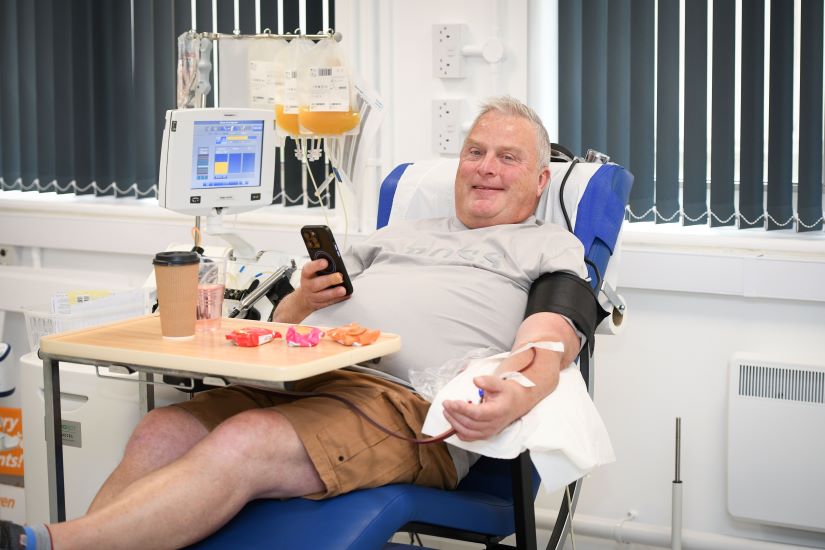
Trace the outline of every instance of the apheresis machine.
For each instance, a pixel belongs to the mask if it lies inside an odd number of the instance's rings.
[[[223,255],[230,260],[227,296],[228,304],[238,303],[228,309],[231,317],[266,318],[278,300],[292,289],[287,286],[296,266],[277,253],[257,252],[250,243],[223,225],[224,216],[270,206],[273,196],[277,139],[272,110],[235,108],[174,109],[167,112],[160,160],[158,197],[160,206],[179,213],[196,216],[194,249],[200,247],[201,219],[206,219],[202,229],[206,234],[222,238],[230,247],[214,247],[205,251],[208,256]]]
[[[240,259],[254,259],[256,255],[247,242],[222,228],[223,215],[243,212],[269,205],[273,195],[276,141],[272,111],[249,109],[189,109],[167,111],[160,162],[158,199],[160,206],[184,214],[206,217],[206,232],[222,236],[233,248],[233,257]]]
[[[277,141],[272,110],[219,108],[174,110],[167,111],[159,170],[159,205],[176,212],[196,216],[196,228],[204,218],[204,233],[222,238],[228,246],[205,246],[202,250],[206,255],[227,257],[229,262],[224,315],[259,319],[268,317],[277,301],[291,290],[289,279],[295,268],[289,259],[275,252],[259,253],[245,240],[222,225],[223,217],[267,206],[272,202]],[[67,519],[84,514],[98,489],[118,463],[129,436],[140,417],[136,376],[111,373],[103,377],[87,366],[62,363],[61,384]],[[20,385],[24,411],[26,522],[46,522],[49,518],[45,443],[42,363],[34,353],[23,357]],[[168,380],[171,385],[156,385],[157,406],[188,399],[188,394],[176,388],[180,381]],[[200,247],[199,228],[194,243],[170,245],[169,250]],[[154,278],[151,274],[146,286],[154,288]]]

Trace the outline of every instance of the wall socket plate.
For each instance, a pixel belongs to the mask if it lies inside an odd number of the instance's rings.
[[[18,260],[16,248],[14,246],[6,245],[0,245],[0,266],[5,266],[18,265]]]
[[[432,26],[433,48],[433,73],[436,78],[463,78],[462,46],[464,37],[467,33],[465,24],[437,24]]]
[[[445,154],[459,154],[462,146],[462,113],[464,100],[460,99],[442,99],[438,100],[433,100],[433,141],[436,153]]]

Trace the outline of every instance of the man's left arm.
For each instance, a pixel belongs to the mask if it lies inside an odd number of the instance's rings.
[[[555,313],[539,312],[529,316],[521,323],[516,336],[513,351],[528,343],[545,341],[562,342],[565,351],[559,352],[538,348],[532,348],[504,360],[495,375],[475,377],[474,382],[485,393],[482,403],[473,404],[458,400],[444,401],[444,416],[456,430],[458,436],[461,440],[470,441],[487,438],[500,432],[514,421],[528,412],[545,397],[554,391],[558,385],[560,371],[572,362],[578,354],[581,347],[580,337],[565,317]],[[528,388],[513,380],[501,380],[501,374],[510,371],[520,371],[536,385]]]

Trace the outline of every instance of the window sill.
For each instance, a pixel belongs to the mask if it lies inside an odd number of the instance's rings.
[[[619,281],[622,288],[717,294],[747,297],[825,302],[825,232],[798,235],[790,231],[738,230],[734,228],[682,227],[676,224],[635,223],[625,225]],[[192,217],[178,214],[160,208],[154,199],[76,197],[72,195],[41,194],[6,191],[0,193],[0,244],[101,253],[152,254],[173,244],[191,242]],[[223,226],[233,229],[259,250],[276,250],[288,254],[301,255],[305,254],[296,229],[305,224],[329,224],[343,242],[345,234],[356,235],[355,224],[346,222],[340,213],[332,213],[326,220],[322,213],[277,206],[225,218]],[[208,237],[206,244],[218,242],[216,238]]]
[[[41,193],[13,191],[0,191],[0,211],[58,215],[66,214],[105,218],[110,217],[151,220],[179,220],[191,224],[193,217],[176,213],[159,207],[156,198],[108,197],[78,196],[71,194]],[[311,223],[315,220],[325,219],[319,209],[304,209],[300,207],[287,208],[280,205],[272,205],[255,211],[226,216],[225,221],[247,225],[259,225],[273,227],[293,227],[292,221]],[[331,210],[328,216],[330,220],[337,220],[339,215]]]
[[[697,253],[754,256],[772,256],[825,261],[825,232],[796,233],[792,230],[766,231],[760,228],[741,230],[734,227],[682,226],[678,224],[655,224],[651,222],[624,223],[623,244],[624,249],[654,250],[659,249]]]
[[[627,288],[736,296],[747,298],[825,302],[825,236],[822,232],[799,235],[791,231],[739,230],[735,228],[683,227],[672,223],[668,226],[643,223],[625,224],[621,254],[620,287]]]
[[[817,260],[825,260],[825,231],[799,234],[789,230],[767,232],[761,229],[739,230],[733,227],[682,226],[678,224],[658,224],[641,222],[624,224],[623,245],[625,249],[665,250],[713,253],[767,254],[786,255]],[[146,199],[81,196],[71,194],[41,193],[13,191],[0,191],[0,212],[11,215],[46,216],[58,218],[67,216],[91,219],[116,219],[122,222],[152,222],[156,221],[178,223],[191,227],[194,218],[159,208],[155,198]],[[257,228],[275,230],[293,230],[298,225],[313,223],[326,223],[335,230],[345,230],[345,221],[339,211],[330,212],[326,217],[318,209],[286,208],[277,204],[255,211],[225,217],[224,222],[240,228]]]
[[[194,224],[194,217],[175,213],[158,206],[155,198],[142,199],[82,196],[67,194],[2,191],[0,195],[0,234],[6,245],[104,252],[139,253],[149,254],[163,249],[171,243],[191,241],[190,231]],[[321,209],[287,208],[277,204],[256,211],[223,217],[223,226],[238,233],[260,249],[273,249],[273,236],[294,235],[297,243],[297,228],[307,224],[326,224],[338,233],[344,233],[348,226],[347,221],[339,211],[329,211],[325,217]]]

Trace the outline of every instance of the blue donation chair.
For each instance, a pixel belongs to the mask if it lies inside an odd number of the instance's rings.
[[[227,525],[207,539],[191,547],[199,549],[279,548],[323,550],[331,549],[368,550],[412,547],[387,543],[396,532],[410,532],[480,543],[489,549],[513,547],[501,544],[501,540],[515,533],[517,548],[537,548],[534,503],[540,481],[527,452],[512,460],[500,460],[482,457],[453,492],[412,485],[398,484],[358,491],[324,501],[297,500],[258,500],[250,503]],[[608,263],[616,248],[633,177],[627,170],[615,164],[574,161],[552,163],[552,179],[537,208],[536,217],[571,228],[584,245],[593,288],[599,290],[599,301],[605,311],[616,319],[623,314],[624,306],[614,291],[616,262]],[[452,159],[399,165],[382,182],[379,200],[378,228],[399,219],[447,216],[454,213],[453,183],[458,160]],[[568,486],[570,499],[563,498],[547,549],[561,548],[572,523],[572,511],[567,501],[575,508],[582,482],[581,478]],[[579,362],[580,370],[592,396],[591,343],[583,349]]]

